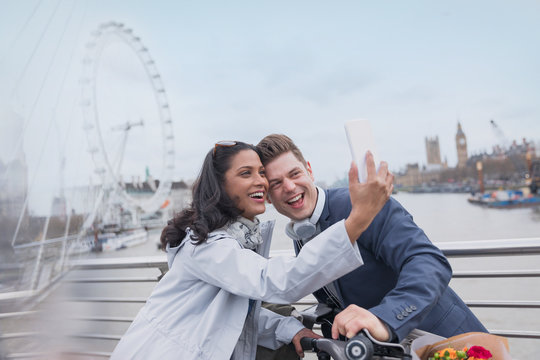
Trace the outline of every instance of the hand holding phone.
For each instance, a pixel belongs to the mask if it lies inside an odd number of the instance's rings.
[[[359,120],[353,120],[345,122],[345,129],[350,149],[353,159],[358,165],[359,179],[360,182],[366,182],[367,178],[367,170],[365,158],[368,150],[372,153],[377,168],[378,166],[376,152],[375,141],[372,132],[370,122],[364,119]]]

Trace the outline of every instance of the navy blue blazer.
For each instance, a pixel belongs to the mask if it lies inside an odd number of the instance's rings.
[[[451,267],[441,250],[434,246],[423,231],[415,224],[411,216],[396,199],[391,198],[357,241],[363,259],[364,265],[335,281],[334,284],[342,303],[345,307],[352,304],[368,309],[388,325],[400,341],[411,331],[416,328],[447,337],[470,331],[488,332],[486,329],[455,292],[448,286],[452,273]],[[319,222],[322,231],[348,216],[352,208],[348,188],[326,190],[326,200]],[[319,291],[314,294],[320,302],[326,302],[325,295]]]

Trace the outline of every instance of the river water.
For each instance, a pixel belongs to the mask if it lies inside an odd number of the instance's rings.
[[[394,196],[412,215],[417,225],[423,229],[428,236],[434,243],[458,241],[527,238],[540,236],[540,212],[539,208],[493,209],[467,203],[468,194],[421,194],[399,193]],[[276,228],[273,235],[272,250],[281,250],[292,249],[292,244],[289,238],[285,235],[284,228],[289,219],[279,214],[272,206],[267,206],[267,211],[258,217],[262,220],[276,220]],[[146,245],[120,251],[97,255],[109,257],[140,256],[161,253],[147,243]],[[157,241],[156,237],[152,241]]]
[[[499,239],[540,237],[540,211],[529,208],[505,210],[485,208],[467,203],[467,194],[418,194],[400,193],[393,196],[413,215],[415,221],[435,244],[442,242]],[[482,280],[458,279],[452,280],[451,285],[464,300],[525,300],[536,301],[540,300],[540,279],[534,278],[515,279],[511,278]],[[488,329],[540,331],[540,309],[486,309],[472,308]],[[539,269],[539,256],[520,256],[513,259],[499,257],[475,259],[451,259],[454,271],[464,270]],[[160,231],[153,231],[149,240],[146,244],[110,253],[91,254],[92,257],[113,257],[142,256],[163,254],[156,246]],[[276,226],[272,242],[272,250],[283,250],[292,249],[292,242],[285,236],[284,228],[288,220],[276,212],[273,207],[269,206],[266,213],[260,216],[261,220],[276,219]],[[523,359],[532,358],[540,347],[540,340],[510,339],[511,351],[515,359]],[[130,292],[132,285],[123,285],[123,294]]]

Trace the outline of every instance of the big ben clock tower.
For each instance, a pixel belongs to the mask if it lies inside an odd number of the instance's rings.
[[[458,128],[456,136],[456,144],[458,160],[457,166],[458,168],[462,168],[466,166],[467,158],[468,160],[467,148],[467,144],[466,137],[462,130],[461,125],[458,121]]]

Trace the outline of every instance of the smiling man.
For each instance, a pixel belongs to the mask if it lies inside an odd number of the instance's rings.
[[[485,328],[454,291],[448,286],[452,273],[449,263],[440,250],[432,244],[425,234],[413,221],[412,216],[392,197],[357,241],[364,262],[363,266],[318,290],[314,294],[318,301],[326,304],[342,312],[336,316],[333,327],[322,325],[324,336],[337,338],[338,333],[350,336],[365,327],[377,339],[383,341],[400,341],[411,331],[416,328],[447,337],[470,331],[488,332]],[[323,190],[315,185],[312,169],[292,140],[284,135],[273,134],[265,137],[257,145],[269,184],[269,200],[279,212],[291,220],[286,229],[287,234],[293,239],[296,253],[315,235],[348,216],[351,210],[351,202],[347,188]]]

